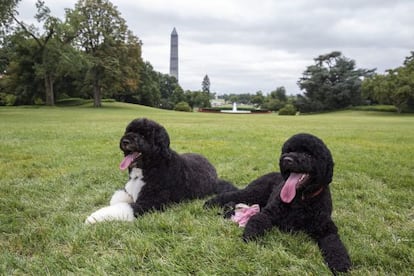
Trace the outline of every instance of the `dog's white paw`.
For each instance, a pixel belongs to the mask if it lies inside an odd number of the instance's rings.
[[[120,221],[133,221],[135,217],[134,216],[132,207],[127,203],[119,203],[114,205],[113,205],[102,208],[98,210],[93,213],[85,220],[85,224],[93,224],[98,222],[107,221],[119,220]]]
[[[129,193],[128,193],[124,190],[117,190],[113,195],[110,201],[110,204],[111,206],[119,203],[132,203],[133,201],[133,199]]]

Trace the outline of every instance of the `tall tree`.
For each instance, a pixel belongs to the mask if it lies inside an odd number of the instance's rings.
[[[129,74],[137,74],[140,70],[131,70],[131,63],[126,63],[129,59],[125,59],[129,50],[139,49],[139,54],[136,52],[134,56],[137,58],[140,53],[141,42],[129,32],[125,21],[116,7],[109,0],[79,0],[75,5],[75,10],[66,9],[66,16],[70,25],[74,27],[77,35],[74,41],[79,49],[85,52],[88,61],[89,67],[87,78],[90,82],[93,89],[94,107],[100,107],[104,88],[108,88],[109,83],[115,85],[114,81],[120,81],[124,78],[111,78],[111,76],[121,76],[126,73]],[[132,87],[138,83],[134,81],[136,76],[128,79]],[[138,65],[134,63],[132,67]]]
[[[17,13],[13,8],[8,11],[9,16],[29,38],[35,41],[38,49],[36,52],[35,62],[34,67],[36,76],[44,81],[46,105],[54,105],[55,100],[53,86],[56,76],[56,68],[60,55],[60,48],[56,44],[56,34],[60,21],[59,19],[50,15],[50,9],[45,5],[44,1],[37,0],[36,4],[37,12],[35,16],[39,23],[43,22],[44,34],[38,34],[38,30],[33,26],[29,26],[17,18]],[[17,5],[17,1],[11,1],[11,7],[15,2]]]
[[[208,76],[209,75],[205,75],[204,79],[203,77],[202,86],[202,91],[208,94],[209,96],[210,92],[210,80]]]
[[[376,70],[356,69],[355,61],[345,57],[339,52],[335,51],[328,54],[322,55],[314,59],[315,64],[307,67],[302,76],[298,82],[300,89],[304,91],[304,96],[298,97],[300,111],[318,111],[339,109],[352,105],[358,105],[361,101],[361,84],[363,78],[371,75]]]
[[[286,102],[287,100],[286,91],[285,87],[281,86],[282,87],[275,88],[277,89],[271,92],[270,93],[270,97],[273,99],[277,99],[282,102]]]

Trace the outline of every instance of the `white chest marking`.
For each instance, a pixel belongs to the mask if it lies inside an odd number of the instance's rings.
[[[131,171],[130,176],[130,180],[126,183],[125,188],[126,192],[132,197],[134,203],[136,201],[141,190],[145,183],[143,180],[143,177],[142,170],[138,168],[133,168]]]
[[[131,170],[129,181],[126,184],[124,190],[117,190],[113,195],[110,201],[110,206],[104,207],[93,213],[86,219],[85,224],[92,224],[98,222],[110,220],[133,221],[134,219],[134,213],[133,209],[130,204],[136,201],[142,188],[145,184],[143,178],[142,169],[135,168]]]

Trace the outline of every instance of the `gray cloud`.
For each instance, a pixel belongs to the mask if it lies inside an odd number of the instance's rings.
[[[296,83],[307,66],[313,64],[313,58],[334,50],[340,51],[349,58],[354,59],[360,68],[377,68],[378,72],[401,65],[404,59],[413,50],[414,40],[414,17],[411,13],[414,9],[414,1],[408,0],[383,1],[369,0],[361,1],[357,0],[339,1],[319,0],[309,1],[305,0],[285,1],[259,0],[216,0],[202,1],[180,0],[159,0],[143,1],[113,0],[127,22],[128,26],[143,42],[143,58],[152,63],[155,69],[168,74],[169,60],[169,37],[173,27],[176,27],[179,35],[180,83],[184,89],[199,90],[205,73],[209,75],[211,82],[211,89],[219,93],[269,92],[279,86],[285,86],[288,92],[294,94],[299,92]],[[63,8],[74,8],[75,0],[63,1],[45,1],[54,15],[63,16]],[[35,0],[23,0],[20,9],[22,17],[32,17],[35,12],[34,6]]]

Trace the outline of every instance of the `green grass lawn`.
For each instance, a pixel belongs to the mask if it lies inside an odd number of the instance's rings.
[[[137,275],[148,274],[171,275],[325,275],[329,273],[316,244],[303,234],[286,234],[274,229],[257,242],[243,243],[240,237],[243,229],[217,215],[219,209],[206,210],[202,208],[204,199],[173,206],[163,213],[157,212],[144,215],[132,223],[111,222],[88,226],[82,223],[90,213],[108,204],[112,193],[126,183],[128,176],[117,168],[123,156],[117,145],[125,127],[135,117],[148,117],[164,125],[170,134],[172,148],[179,152],[196,152],[205,155],[215,166],[220,176],[242,187],[262,174],[278,170],[278,158],[283,142],[297,132],[309,132],[322,138],[331,150],[335,161],[334,177],[331,187],[334,203],[333,217],[353,262],[352,275],[414,275],[414,116],[360,111],[348,111],[308,116],[240,115],[174,112],[118,103],[106,103],[102,109],[95,109],[88,106],[58,108],[36,107],[0,107],[0,275],[20,274],[43,275],[73,274],[78,275]]]

